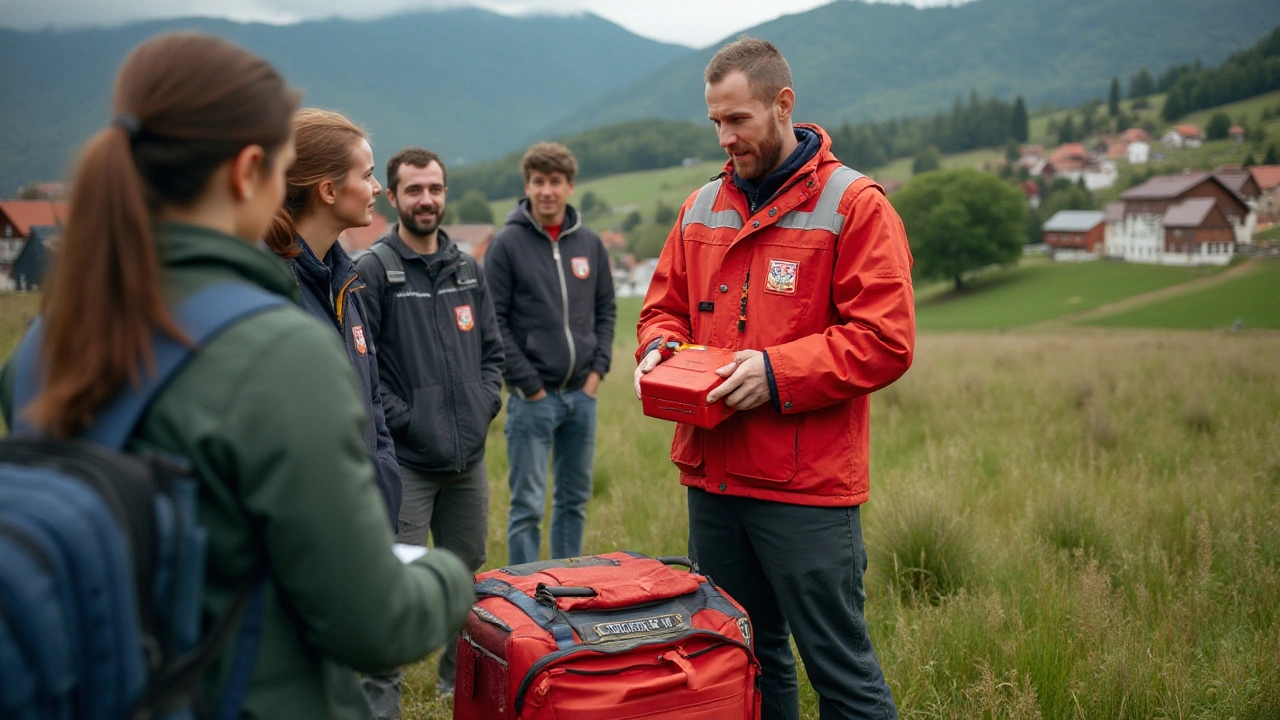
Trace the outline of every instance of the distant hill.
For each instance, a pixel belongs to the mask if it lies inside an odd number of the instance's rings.
[[[0,197],[11,195],[25,181],[62,177],[76,147],[107,122],[111,81],[128,51],[143,39],[167,30],[194,29],[226,37],[264,55],[305,91],[304,103],[343,110],[370,131],[379,162],[403,145],[420,144],[436,150],[454,165],[488,159],[524,145],[537,130],[579,110],[583,105],[690,51],[687,47],[651,42],[596,16],[514,18],[474,9],[415,13],[369,22],[331,20],[281,26],[198,19],[139,23],[111,28],[34,32],[0,31]]]
[[[1144,66],[1156,73],[1172,64],[1200,59],[1210,65],[1255,42],[1280,20],[1276,0],[979,0],[955,7],[915,8],[907,5],[839,0],[808,12],[783,17],[747,31],[749,35],[770,40],[789,58],[798,94],[797,119],[829,123],[914,116],[949,107],[956,96],[967,96],[970,90],[1011,100],[1020,93],[1033,107],[1048,102],[1072,106],[1094,95],[1104,99],[1111,76],[1126,78]],[[702,70],[722,42],[708,48],[681,56],[668,65],[603,98],[555,129],[561,132],[641,118],[704,120]]]

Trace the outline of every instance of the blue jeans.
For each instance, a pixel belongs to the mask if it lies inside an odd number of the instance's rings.
[[[581,390],[569,391],[548,390],[547,397],[531,402],[512,395],[509,400],[506,428],[511,504],[508,529],[509,565],[538,561],[541,542],[540,525],[546,498],[548,458],[552,460],[555,485],[550,533],[552,559],[580,556],[588,500],[591,496],[596,419],[596,400]]]
[[[818,694],[821,720],[864,718],[897,720],[896,705],[872,647],[864,616],[863,576],[867,565],[858,507],[811,507],[714,494],[690,487],[688,494],[690,553],[698,568],[744,607],[753,623],[754,649],[761,664],[762,718],[792,720],[799,718],[797,670],[789,639],[793,634],[812,686]]]

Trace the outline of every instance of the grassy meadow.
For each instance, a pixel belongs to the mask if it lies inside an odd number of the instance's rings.
[[[1052,333],[920,333],[914,367],[901,381],[872,397],[872,496],[862,515],[871,560],[866,585],[873,638],[903,718],[1280,718],[1280,451],[1274,443],[1280,432],[1280,333],[1114,331],[1068,327]],[[624,548],[655,554],[685,552],[685,499],[666,456],[673,426],[643,416],[629,386],[631,335],[639,300],[621,300],[614,373],[601,389],[595,489],[584,544],[588,554]],[[488,455],[491,489],[489,567],[505,562],[506,460],[501,416],[491,429]],[[434,664],[430,660],[411,668],[406,685],[405,718],[415,720],[449,718],[448,704],[434,697]],[[1034,305],[1038,283],[1027,282],[1022,291],[968,309],[976,327],[1004,327],[1006,306]],[[1075,278],[1099,289],[1121,282],[1153,290],[1197,275],[1162,277],[1155,269],[1123,264],[1134,275]],[[802,717],[817,719],[817,695],[802,681]],[[1069,278],[1085,265],[1059,265]],[[1031,313],[1029,323],[1052,314],[1046,309]]]
[[[1280,363],[1280,335],[1249,316],[1243,332],[1083,327],[1068,322],[1075,312],[1215,272],[1114,263],[1052,264],[1035,260],[977,279],[958,297],[943,286],[920,286],[920,329],[914,366],[902,380],[872,397],[872,495],[862,514],[869,554],[867,620],[903,718],[1226,718],[1280,719]],[[583,549],[590,554],[626,548],[652,554],[685,554],[685,495],[667,458],[673,425],[643,416],[631,390],[633,335],[640,300],[621,299],[613,373],[601,387],[594,491]],[[1272,319],[1280,305],[1279,261],[1219,284],[1105,317],[1111,323],[1198,327],[1198,316],[1176,303],[1208,307],[1254,297]],[[491,503],[487,568],[506,564],[507,482],[503,415],[490,428],[488,451]],[[448,701],[436,697],[433,658],[408,668],[404,698],[405,720],[442,720],[452,716]],[[38,303],[33,296],[0,295],[0,353],[7,354]],[[817,697],[802,679],[802,717],[817,719]],[[1003,332],[1057,317],[1066,321],[1015,332]]]
[[[950,283],[941,283],[917,288],[917,327],[919,331],[990,330],[1009,329],[1085,311],[1105,304],[1221,272],[1222,268],[1186,268],[1103,261],[1078,263],[1056,262],[1039,258],[1024,260],[1015,267],[988,272],[968,281],[959,293],[954,292]]]

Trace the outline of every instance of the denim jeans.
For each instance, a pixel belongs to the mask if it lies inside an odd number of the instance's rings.
[[[793,634],[810,681],[819,698],[819,710],[822,720],[853,718],[897,719],[896,706],[872,646],[864,616],[863,577],[867,562],[858,507],[812,507],[719,495],[692,488],[688,492],[690,554],[702,571],[744,607],[753,623],[755,652],[761,664],[762,718],[792,720],[799,718],[796,663],[788,640]]]
[[[550,532],[552,559],[580,556],[588,501],[591,497],[596,418],[596,400],[581,390],[569,391],[548,390],[547,397],[534,401],[523,400],[514,395],[510,397],[505,431],[510,470],[509,481],[511,497],[508,531],[509,565],[538,561],[541,542],[540,526],[545,503],[549,456],[554,474],[553,511]]]

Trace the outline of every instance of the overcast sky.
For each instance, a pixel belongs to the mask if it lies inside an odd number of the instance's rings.
[[[654,39],[701,48],[736,32],[786,14],[802,12],[826,4],[832,0],[180,0],[0,0],[0,26],[23,29],[111,24],[147,19],[199,16],[221,17],[243,21],[283,23],[334,16],[372,18],[409,10],[466,6],[478,6],[506,14],[545,13],[569,14],[588,11],[608,19],[640,35]],[[881,2],[904,2],[919,6],[957,4],[967,0],[875,0]]]

